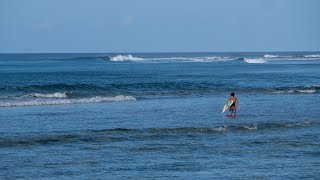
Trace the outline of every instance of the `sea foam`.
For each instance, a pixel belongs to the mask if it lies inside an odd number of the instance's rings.
[[[73,104],[90,103],[109,102],[113,102],[130,101],[134,101],[137,99],[131,96],[117,95],[119,96],[111,97],[104,97],[98,96],[89,98],[73,99],[59,99],[45,98],[27,99],[23,99],[12,101],[0,102],[0,107],[4,107],[23,106],[32,106],[51,105],[56,105]]]
[[[320,54],[317,54],[313,55],[306,55],[303,57],[310,58],[320,58]]]
[[[255,58],[244,58],[244,61],[248,63],[258,64],[262,64],[268,62],[264,60],[265,59]]]
[[[113,61],[140,61],[145,59],[142,58],[134,57],[131,55],[118,55],[116,56],[111,58],[110,60]]]
[[[267,58],[276,58],[280,56],[276,55],[265,54],[264,57]]]
[[[48,94],[34,93],[30,94],[31,97],[38,98],[67,98],[67,94],[65,92],[63,93],[58,92],[56,93]]]
[[[303,93],[311,94],[316,92],[316,90],[297,90],[298,92]]]

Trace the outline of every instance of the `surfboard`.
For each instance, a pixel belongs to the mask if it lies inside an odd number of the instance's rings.
[[[231,101],[228,101],[228,103],[224,105],[222,112],[223,113],[230,108],[230,107],[233,103],[233,100],[229,100]]]

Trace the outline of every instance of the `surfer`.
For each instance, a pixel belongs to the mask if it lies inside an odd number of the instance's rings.
[[[231,117],[235,117],[236,115],[236,106],[237,104],[239,111],[240,109],[240,105],[237,98],[233,97],[235,96],[235,93],[232,92],[231,95],[232,96],[228,99],[227,104],[231,101],[232,103],[229,108],[229,112],[228,116]]]

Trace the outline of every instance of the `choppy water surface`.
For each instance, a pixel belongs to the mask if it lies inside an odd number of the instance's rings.
[[[149,178],[208,179],[216,178],[237,179],[298,179],[302,178],[313,179],[320,177],[320,132],[320,108],[318,104],[320,88],[320,52],[298,52],[294,53],[173,53],[149,54],[0,54],[0,178],[11,179],[53,178],[57,179],[74,178],[88,179],[92,178],[133,179]],[[237,118],[229,118],[220,112],[231,92],[235,92],[241,106]]]

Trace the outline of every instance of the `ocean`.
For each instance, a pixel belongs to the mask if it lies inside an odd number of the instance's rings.
[[[318,179],[320,175],[320,72],[320,52],[260,52],[256,53],[135,53],[47,54],[0,54],[0,179],[6,179]],[[233,91],[241,106],[235,118],[230,118],[220,112]]]

